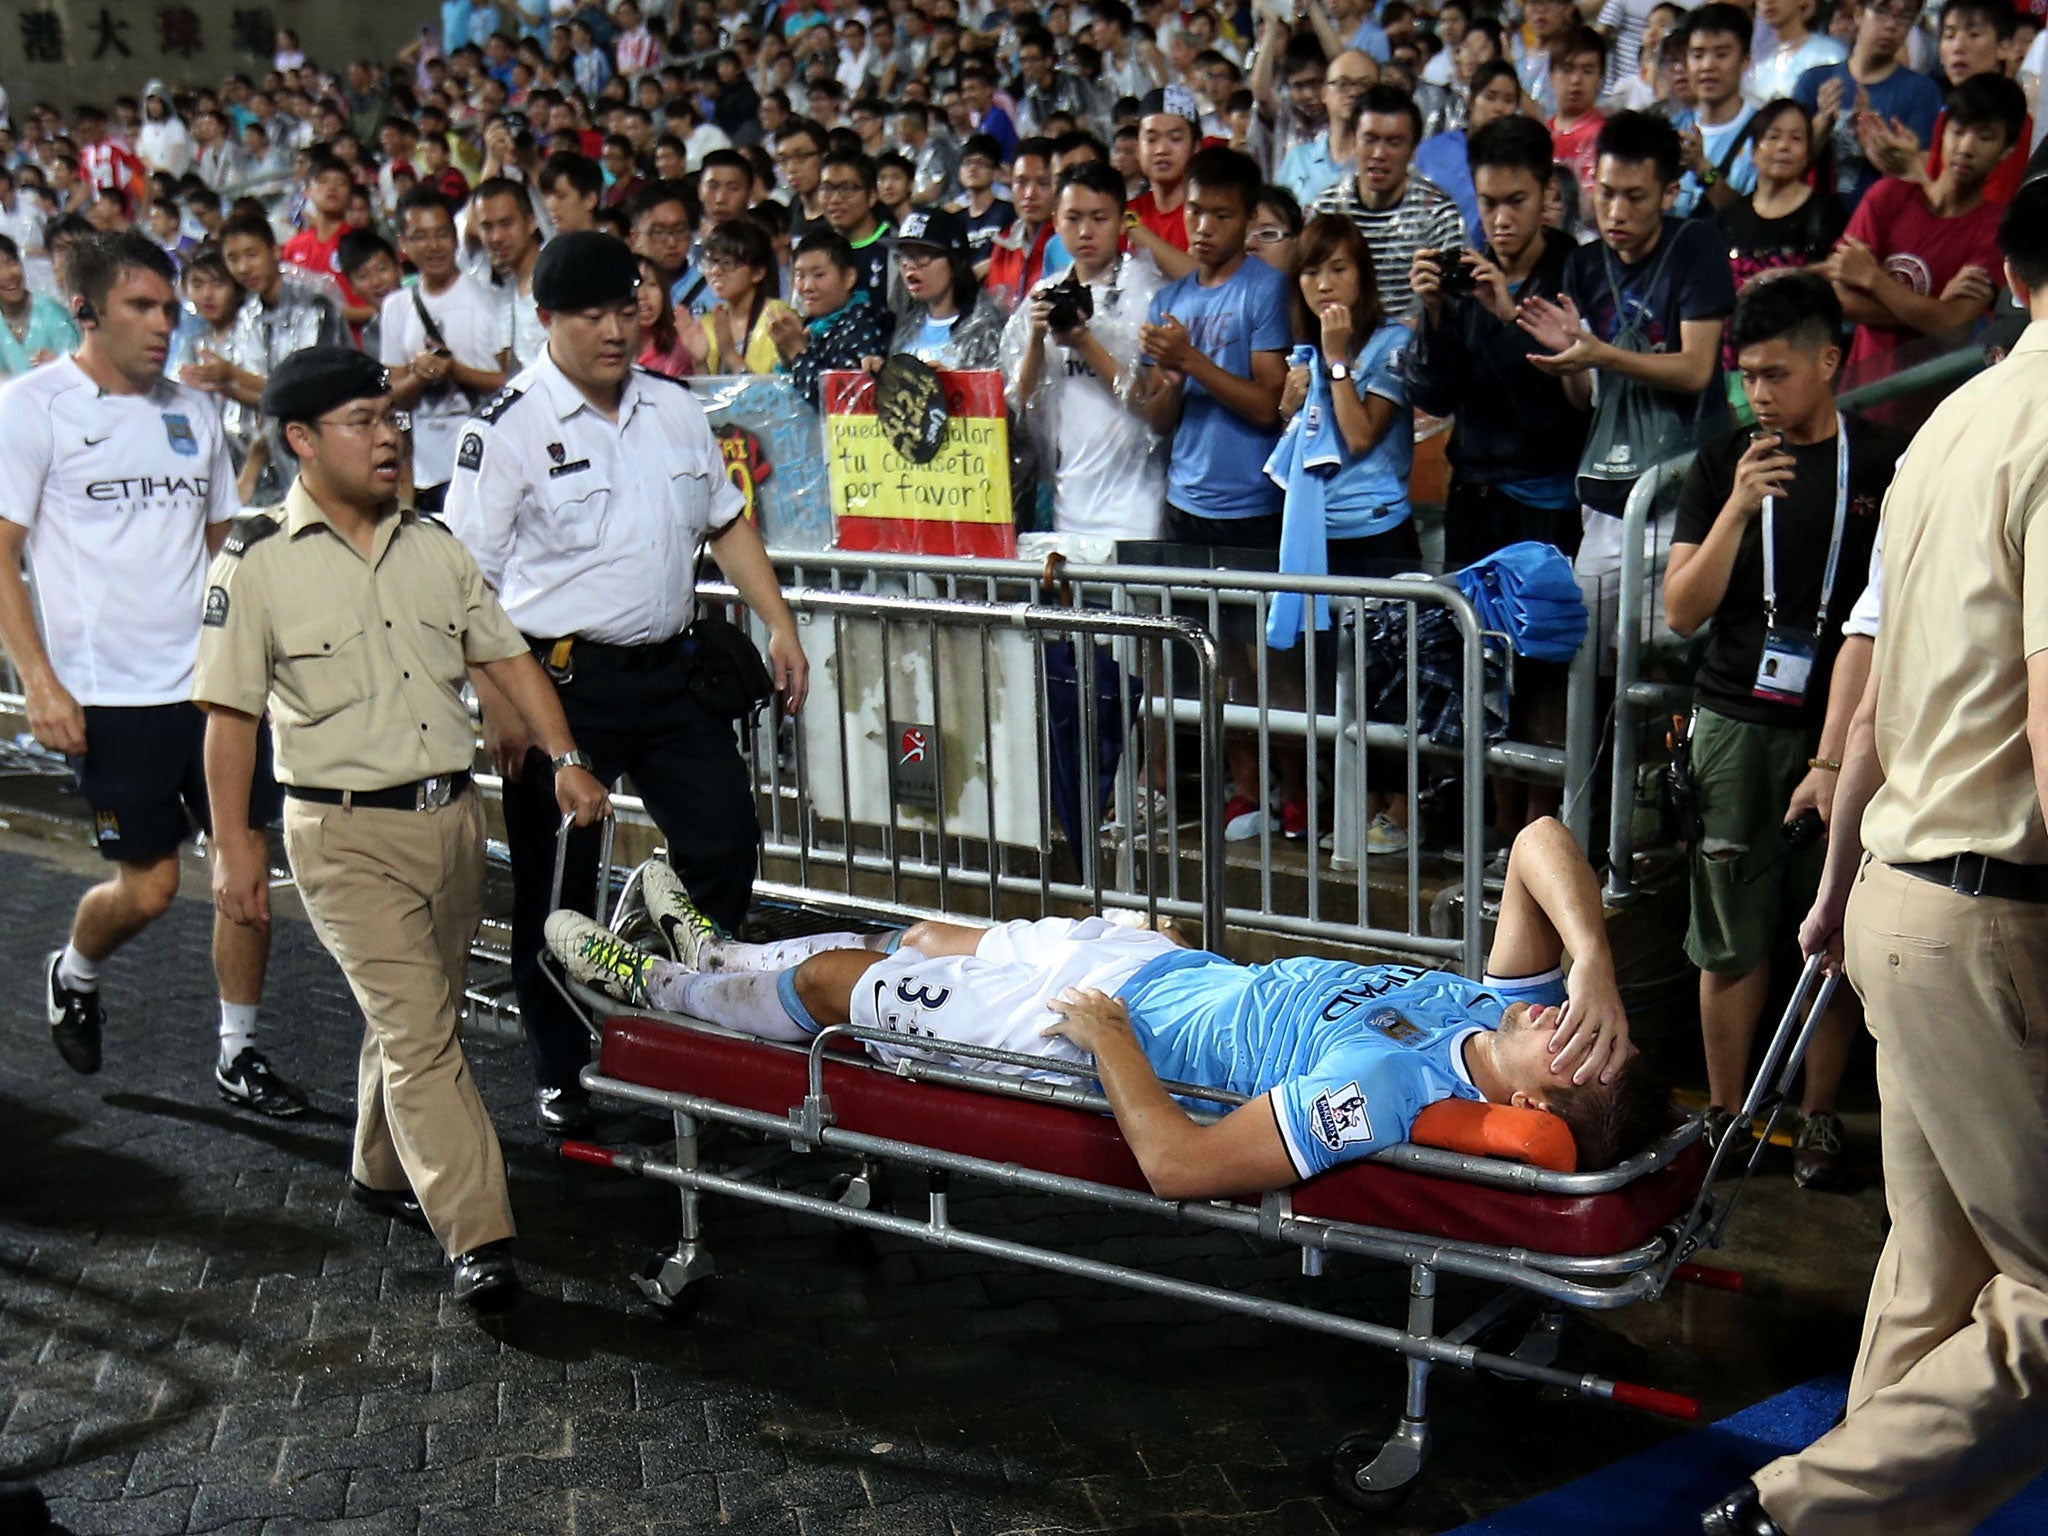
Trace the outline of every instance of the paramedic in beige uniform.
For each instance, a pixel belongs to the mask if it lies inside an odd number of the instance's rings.
[[[462,691],[468,665],[480,666],[512,702],[554,763],[555,799],[563,812],[587,823],[608,812],[607,796],[576,750],[552,688],[458,539],[395,505],[400,439],[384,369],[360,352],[310,347],[281,364],[264,390],[263,413],[277,422],[300,470],[280,512],[241,518],[209,574],[194,695],[209,711],[205,754],[209,796],[221,826],[243,822],[259,717],[270,710],[291,867],[314,928],[345,974],[365,1018],[350,1194],[393,1217],[423,1217],[454,1263],[453,1294],[476,1303],[510,1299],[518,1280],[503,1246],[514,1230],[500,1147],[456,1035],[469,947],[479,920],[484,860],[483,806],[468,777],[475,743]],[[230,920],[260,926],[269,922],[266,868],[225,840],[215,876],[216,904]]]
[[[1835,799],[1828,874],[1801,938],[1806,950],[1843,955],[1877,1043],[1887,1202],[1894,1223],[1878,1265],[1844,1421],[1802,1453],[1776,1461],[1702,1517],[1708,1536],[1965,1536],[2048,1465],[2048,833],[2042,808],[2048,800],[2048,180],[2019,192],[1999,230],[2008,286],[2033,319],[2007,360],[1958,389],[1932,416],[1902,460],[1886,505],[1881,628]]]

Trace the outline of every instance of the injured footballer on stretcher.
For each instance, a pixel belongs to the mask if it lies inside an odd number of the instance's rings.
[[[1444,971],[1296,956],[1259,967],[1235,964],[1159,933],[1092,918],[1009,922],[990,929],[928,921],[898,932],[821,934],[755,946],[719,937],[660,860],[643,867],[642,892],[669,959],[628,944],[591,919],[564,909],[549,917],[546,941],[571,978],[628,1005],[682,1014],[767,1040],[800,1043],[842,1022],[903,1037],[860,1042],[883,1065],[912,1055],[979,1071],[1028,1073],[1030,1069],[945,1053],[948,1040],[1044,1058],[1049,1076],[1095,1076],[1153,1192],[1171,1200],[1269,1192],[1406,1140],[1415,1117],[1430,1103],[1456,1097],[1555,1112],[1574,1133],[1581,1169],[1603,1168],[1639,1150],[1668,1126],[1668,1100],[1649,1084],[1629,1039],[1593,871],[1562,824],[1548,819],[1528,826],[1514,842],[1486,979],[1477,983]],[[1190,1116],[1160,1079],[1242,1093],[1250,1100],[1208,1124]]]

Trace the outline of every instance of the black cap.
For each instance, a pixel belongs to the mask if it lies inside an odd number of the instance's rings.
[[[914,209],[903,217],[896,230],[895,243],[899,246],[909,244],[933,247],[952,255],[966,254],[970,247],[965,224],[958,215],[942,209]]]
[[[261,413],[279,422],[309,421],[351,401],[382,396],[391,391],[386,369],[373,358],[355,349],[336,346],[312,346],[290,354],[270,375],[260,400]]]
[[[545,245],[534,267],[532,290],[536,307],[552,311],[571,311],[620,302],[633,296],[641,281],[638,258],[615,236],[601,231],[587,230],[559,234]]]

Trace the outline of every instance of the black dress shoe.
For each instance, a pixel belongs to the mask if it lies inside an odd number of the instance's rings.
[[[595,1113],[588,1095],[580,1086],[561,1088],[544,1087],[536,1090],[534,1097],[536,1122],[546,1134],[568,1138],[588,1137],[595,1123]]]
[[[427,1226],[421,1205],[410,1189],[386,1190],[367,1185],[350,1175],[347,1180],[347,1194],[357,1204],[378,1215],[422,1227]]]
[[[46,1501],[40,1491],[30,1483],[0,1482],[0,1530],[11,1536],[39,1536],[52,1528]]]
[[[1787,1536],[1763,1509],[1755,1483],[1747,1482],[1702,1513],[1700,1527],[1703,1536]]]
[[[504,1240],[456,1256],[453,1260],[452,1294],[458,1300],[464,1301],[481,1310],[493,1310],[510,1304],[521,1284]]]

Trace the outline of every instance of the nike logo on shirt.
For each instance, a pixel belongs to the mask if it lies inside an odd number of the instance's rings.
[[[110,439],[111,434],[96,439],[89,437],[84,438],[84,446],[89,448],[95,446],[105,443]]]

